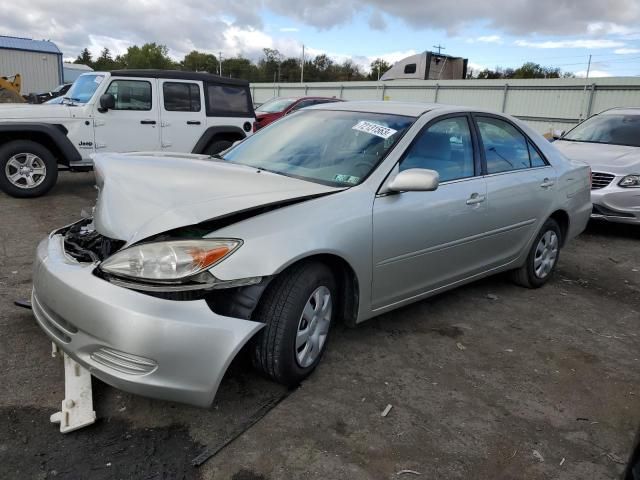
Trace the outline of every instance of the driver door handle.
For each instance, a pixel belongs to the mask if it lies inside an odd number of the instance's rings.
[[[486,196],[485,195],[481,195],[477,193],[473,193],[466,201],[467,206],[468,205],[476,205],[481,203],[485,201],[486,200]]]
[[[155,125],[156,123],[156,121],[154,120],[141,120],[140,123],[146,125]]]
[[[555,182],[554,181],[549,179],[550,178],[545,178],[540,186],[541,187],[545,189],[546,189],[554,185]]]

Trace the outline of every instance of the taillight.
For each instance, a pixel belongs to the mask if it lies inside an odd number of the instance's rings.
[[[590,190],[592,187],[592,180],[593,182],[592,174],[592,170],[590,166],[589,167],[589,184]]]
[[[254,121],[253,124],[253,132],[255,133],[257,130],[257,121]]]

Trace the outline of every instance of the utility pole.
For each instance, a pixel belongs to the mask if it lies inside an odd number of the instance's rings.
[[[590,78],[589,77],[591,63],[592,57],[591,53],[589,56],[588,63],[588,65],[586,73],[586,79]]]
[[[378,62],[377,67],[377,80],[380,81],[380,62]]]
[[[303,83],[304,81],[304,73],[305,55],[305,47],[303,43],[302,48],[302,52],[301,71],[301,78],[300,83]]]
[[[437,45],[432,46],[433,48],[438,50],[438,55],[440,55],[442,50],[447,49],[439,44]]]
[[[222,76],[222,53],[220,50],[219,55],[219,75]]]

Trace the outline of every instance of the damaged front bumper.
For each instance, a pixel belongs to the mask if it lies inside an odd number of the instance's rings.
[[[47,335],[64,351],[98,378],[114,387],[139,395],[202,406],[211,405],[220,382],[231,361],[248,340],[263,327],[262,323],[224,316],[214,313],[204,300],[176,301],[158,298],[111,284],[93,274],[94,263],[81,263],[65,254],[62,235],[54,234],[39,244],[34,268],[32,301],[34,316]]]

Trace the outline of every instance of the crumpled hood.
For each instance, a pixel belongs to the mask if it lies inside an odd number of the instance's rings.
[[[71,117],[70,108],[77,108],[58,104],[38,104],[16,103],[4,103],[0,105],[0,122],[9,120],[14,121],[21,121],[32,122],[44,119],[60,118],[67,119]]]
[[[127,154],[106,153],[94,155],[94,166],[99,195],[94,214],[94,221],[97,231],[108,237],[123,240],[130,244],[156,234],[180,227],[194,224],[251,208],[307,196],[338,191],[342,189],[300,180],[214,159],[204,155],[149,153]]]
[[[583,161],[591,166],[592,171],[608,172],[619,175],[635,174],[640,173],[640,147],[579,142],[558,140],[552,144],[561,151],[566,156],[571,159]]]

